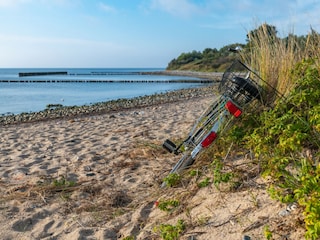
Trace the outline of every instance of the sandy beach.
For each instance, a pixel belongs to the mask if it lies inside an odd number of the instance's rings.
[[[122,109],[110,112],[42,121],[1,126],[0,145],[0,225],[1,239],[158,239],[162,239],[154,228],[160,224],[176,224],[178,219],[185,219],[188,227],[183,233],[181,239],[242,239],[246,234],[253,239],[263,239],[263,228],[266,224],[273,230],[279,233],[274,239],[280,239],[287,234],[289,239],[301,239],[304,230],[295,225],[300,218],[299,209],[284,216],[278,213],[287,207],[272,200],[267,193],[264,180],[259,177],[250,178],[243,190],[231,192],[218,191],[214,186],[200,189],[188,186],[171,189],[160,189],[161,182],[179,158],[166,152],[161,147],[163,141],[168,137],[174,140],[183,139],[194,122],[214,97],[213,93],[209,95],[195,97],[174,103],[164,103],[136,108]],[[173,214],[161,211],[154,204],[156,200],[178,195],[186,195],[190,200]],[[246,159],[242,155],[230,162],[235,165]]]

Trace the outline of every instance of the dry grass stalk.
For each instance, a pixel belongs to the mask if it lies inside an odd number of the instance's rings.
[[[269,25],[263,23],[256,31],[248,33],[248,39],[250,43],[249,53],[246,57],[246,61],[250,64],[252,68],[259,72],[260,76],[265,80],[273,87],[277,89],[281,94],[285,95],[291,91],[294,86],[294,82],[291,76],[291,71],[296,64],[306,58],[312,57],[313,58],[320,59],[320,47],[319,49],[320,36],[313,29],[307,36],[307,41],[303,41],[303,39],[299,38],[292,34],[289,34],[287,38],[281,39],[276,36],[276,32],[272,32]]]

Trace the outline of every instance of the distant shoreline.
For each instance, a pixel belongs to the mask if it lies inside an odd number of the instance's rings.
[[[211,79],[194,79],[188,80],[184,79],[170,80],[90,80],[82,79],[72,80],[68,80],[44,79],[40,80],[36,79],[20,79],[18,80],[0,80],[0,83],[211,83],[214,81]]]
[[[223,72],[200,72],[194,71],[176,70],[165,70],[161,71],[145,72],[144,72],[141,74],[150,75],[160,75],[179,76],[183,76],[194,77],[212,80],[216,81],[220,81],[223,74]]]
[[[86,73],[79,73],[57,72],[44,72],[40,71],[34,72],[19,72],[19,78],[15,79],[0,79],[0,82],[9,83],[53,83],[76,82],[94,82],[92,83],[101,82],[153,82],[151,83],[157,82],[180,83],[209,83],[213,81],[219,81],[224,73],[218,72],[199,72],[193,71],[171,70],[165,70],[161,71],[143,71],[121,72],[111,72],[107,71]],[[184,79],[170,80],[115,80],[101,79],[97,80],[79,79],[60,80],[56,79],[29,79],[26,77],[39,76],[52,76],[54,75],[59,75],[82,76],[104,76],[116,75],[114,76],[123,75],[148,75],[155,76],[153,75],[164,76],[174,76],[193,77],[199,79],[194,79],[188,80]]]

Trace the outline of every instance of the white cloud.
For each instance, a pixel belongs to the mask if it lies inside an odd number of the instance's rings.
[[[30,2],[30,0],[0,0],[0,7],[13,7],[26,3]]]
[[[199,26],[204,28],[219,29],[229,29],[241,27],[247,30],[251,29],[265,22],[272,25],[276,26],[280,35],[286,35],[290,32],[294,31],[294,33],[299,35],[307,33],[311,25],[315,30],[319,30],[320,24],[319,11],[320,13],[320,2],[315,0],[284,0],[280,1],[276,0],[262,1],[252,0],[234,1],[226,3],[226,0],[217,2],[211,1],[207,2],[208,12],[211,12],[211,21],[205,22]]]
[[[61,6],[71,6],[75,5],[79,3],[79,1],[75,0],[0,0],[0,8],[17,7],[29,4],[34,4],[38,5],[40,4],[48,6],[52,5]]]
[[[118,11],[113,7],[104,3],[100,2],[99,4],[99,8],[106,12],[111,13],[115,13]]]
[[[197,14],[201,13],[204,9],[201,7],[195,4],[191,3],[187,0],[152,0],[151,3],[150,8],[154,10],[159,10],[167,12],[172,15],[183,17],[188,17]]]

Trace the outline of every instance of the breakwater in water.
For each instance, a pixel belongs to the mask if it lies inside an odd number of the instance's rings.
[[[95,115],[127,109],[138,108],[161,104],[177,102],[199,97],[214,97],[216,88],[213,84],[211,86],[187,89],[173,91],[171,92],[156,94],[147,96],[137,97],[129,99],[121,99],[98,103],[90,105],[78,106],[65,106],[49,107],[43,111],[27,113],[23,113],[15,115],[5,115],[0,117],[0,125],[17,124],[17,123],[32,122],[48,120],[52,119],[71,118],[84,116],[89,115]]]
[[[214,81],[207,79],[202,79],[196,80],[198,79],[192,80],[194,79],[188,80],[184,79],[170,80],[103,80],[105,79],[99,80],[76,79],[68,80],[47,79],[40,79],[42,80],[36,79],[20,79],[16,80],[0,80],[0,82],[9,83],[211,83]]]
[[[125,82],[129,83],[136,82],[159,82],[164,83],[162,82],[172,83],[176,82],[181,83],[208,83],[217,81],[221,81],[222,73],[218,72],[200,72],[192,71],[170,70],[164,70],[160,71],[100,71],[82,72],[54,71],[25,72],[18,72],[18,78],[14,78],[8,79],[4,78],[0,79],[0,84],[1,82],[8,83],[50,83],[83,82],[94,82],[92,83],[101,82]],[[140,76],[173,76],[190,77],[189,79],[183,78],[179,79],[173,79],[167,80],[163,79],[159,80],[150,79],[146,80],[129,80],[125,78],[123,80],[119,79],[113,79],[109,76]],[[50,76],[59,76],[58,78],[54,77],[51,78]],[[66,78],[62,78],[63,75]],[[105,76],[106,78],[102,77]],[[38,78],[43,77],[45,78]]]
[[[55,75],[66,75],[69,73],[67,72],[63,71],[65,72],[19,72],[19,77],[37,76]]]

